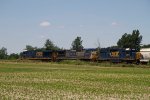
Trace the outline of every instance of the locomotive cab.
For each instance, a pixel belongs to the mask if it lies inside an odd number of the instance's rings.
[[[122,56],[124,49],[115,48],[111,48],[110,51],[110,61],[114,63],[118,63],[122,62],[123,58],[123,54]]]

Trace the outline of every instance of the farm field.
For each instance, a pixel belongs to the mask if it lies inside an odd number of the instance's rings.
[[[0,100],[20,99],[26,99],[24,100],[32,99],[36,99],[36,100],[40,99],[47,100],[45,99],[62,100],[79,100],[77,99],[84,100],[120,100],[126,100],[130,99],[137,100],[150,100],[150,67],[116,67],[110,66],[112,67],[107,67],[100,65],[96,66],[92,65],[83,65],[65,64],[53,63],[31,62],[4,62],[0,61]]]

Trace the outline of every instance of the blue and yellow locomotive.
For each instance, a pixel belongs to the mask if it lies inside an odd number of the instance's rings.
[[[99,58],[100,62],[101,60],[106,61],[106,60],[114,63],[125,62],[129,63],[133,63],[134,62],[139,63],[141,56],[141,54],[134,49],[130,49],[120,48],[102,48],[100,51],[98,60]]]
[[[109,61],[114,63],[118,63],[123,62],[132,63],[134,62],[139,63],[141,56],[141,54],[134,49],[115,48],[102,48],[98,50],[99,49],[93,48],[89,48],[91,49],[83,49],[83,50],[79,52],[75,50],[52,50],[36,51],[38,50],[25,51],[23,52],[21,58],[25,59],[36,60],[47,60],[51,61],[66,60],[82,60],[91,61]]]

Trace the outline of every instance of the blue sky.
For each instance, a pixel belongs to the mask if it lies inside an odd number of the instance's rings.
[[[78,36],[81,36],[83,43],[84,48],[89,48],[98,47],[98,40],[103,48],[108,46],[115,45],[120,37],[125,33],[132,33],[133,29],[138,29],[143,37],[143,44],[150,44],[150,0],[0,0],[0,47],[6,47],[9,53],[13,53],[13,52],[17,53],[22,52],[26,45],[30,45],[39,47],[43,47],[45,40],[49,38],[49,39],[53,41],[57,46],[69,49],[73,40]]]

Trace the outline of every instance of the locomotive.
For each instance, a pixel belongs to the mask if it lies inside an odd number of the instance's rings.
[[[141,53],[136,51],[135,49],[116,48],[103,48],[99,49],[95,48],[90,48],[88,49],[84,49],[81,51],[80,52],[75,50],[49,50],[37,51],[39,50],[24,51],[21,56],[22,59],[37,60],[45,60],[52,61],[69,60],[78,60],[95,61],[107,61],[115,63],[119,63],[123,62],[130,63],[135,63],[139,64],[140,62],[141,57]]]

